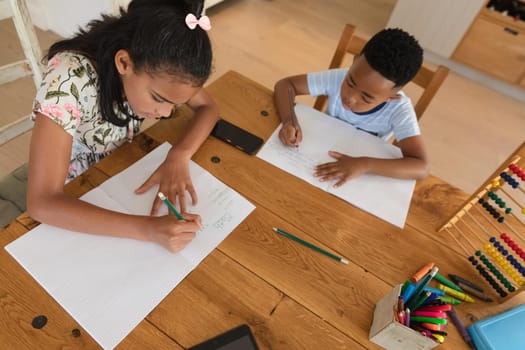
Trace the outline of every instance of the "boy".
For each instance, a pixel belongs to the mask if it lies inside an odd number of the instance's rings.
[[[360,54],[354,57],[353,63],[349,69],[337,69],[288,77],[276,82],[274,95],[277,111],[283,124],[279,136],[284,145],[297,147],[302,140],[301,127],[292,112],[291,105],[296,95],[328,96],[327,114],[347,122],[360,129],[384,139],[394,135],[403,155],[401,159],[382,159],[367,157],[353,157],[329,150],[329,154],[335,161],[317,166],[314,175],[325,181],[338,179],[335,188],[364,173],[372,173],[385,176],[404,179],[422,179],[428,175],[428,163],[415,112],[409,98],[400,89],[413,78],[420,68],[423,60],[423,51],[414,37],[399,29],[385,29],[376,34],[368,41]]]

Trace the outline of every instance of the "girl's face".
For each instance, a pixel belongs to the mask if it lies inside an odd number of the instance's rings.
[[[193,86],[189,83],[178,80],[171,76],[160,74],[151,74],[144,72],[135,72],[133,68],[133,64],[126,50],[119,50],[115,56],[115,63],[120,74],[126,99],[135,114],[142,118],[157,119],[170,116],[174,108],[189,101],[201,88]]]
[[[360,55],[355,57],[347,75],[341,86],[341,100],[345,109],[360,113],[369,111],[384,102],[402,97],[397,94],[400,88],[394,88],[395,83],[385,78],[368,64],[365,57]]]

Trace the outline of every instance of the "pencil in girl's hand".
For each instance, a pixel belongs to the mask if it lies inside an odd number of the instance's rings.
[[[184,220],[184,218],[176,209],[168,199],[161,191],[160,193],[159,191],[158,196],[168,207],[172,213],[176,216],[178,220]]]

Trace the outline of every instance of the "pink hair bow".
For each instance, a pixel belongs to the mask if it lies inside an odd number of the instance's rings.
[[[185,21],[187,25],[191,30],[195,29],[198,24],[203,30],[207,31],[211,29],[211,25],[210,20],[208,16],[202,16],[198,19],[197,20],[196,16],[190,13],[186,16]]]

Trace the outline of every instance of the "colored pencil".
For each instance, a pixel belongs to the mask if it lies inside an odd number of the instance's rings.
[[[349,260],[342,258],[327,251],[310,243],[303,240],[293,235],[282,230],[277,228],[272,228],[275,232],[295,241],[305,246],[323,254],[327,256],[344,264],[349,264]]]
[[[158,196],[168,207],[171,212],[176,216],[178,220],[184,220],[184,218],[176,209],[173,205],[168,199],[161,191],[160,193],[159,191]]]

